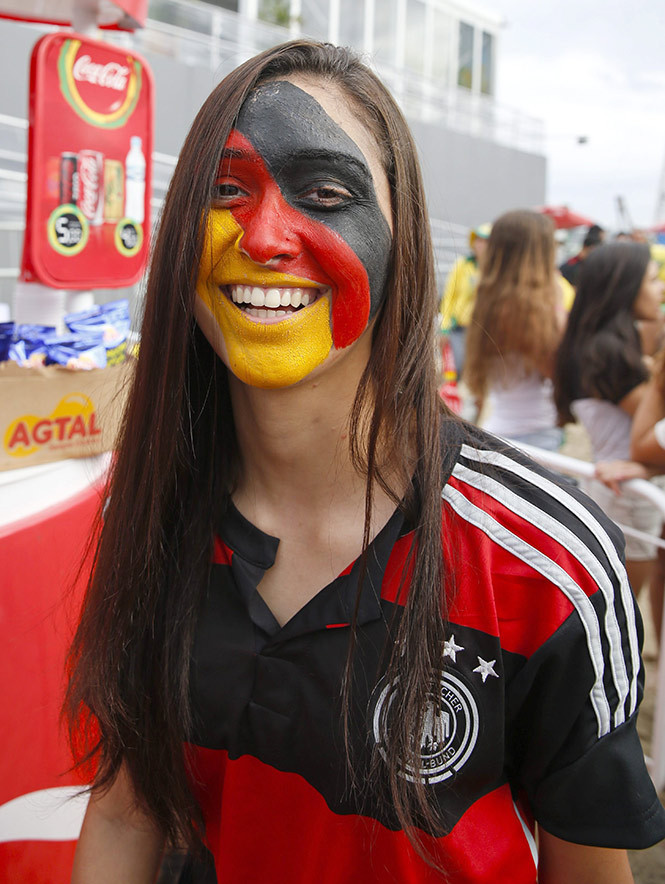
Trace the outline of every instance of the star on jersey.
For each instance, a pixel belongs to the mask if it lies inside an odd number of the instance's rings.
[[[460,646],[455,643],[455,636],[451,635],[450,639],[444,641],[443,657],[449,656],[453,662],[456,662],[456,653],[464,650],[464,646]]]
[[[473,669],[473,672],[477,672],[481,675],[483,683],[485,683],[487,678],[491,676],[499,679],[499,675],[495,672],[493,667],[496,663],[496,660],[488,661],[483,660],[480,656],[478,656],[479,666]]]

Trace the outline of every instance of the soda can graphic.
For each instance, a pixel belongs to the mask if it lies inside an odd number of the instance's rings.
[[[108,222],[117,222],[123,217],[124,211],[124,170],[123,165],[119,160],[106,159],[104,162],[104,219]]]
[[[60,156],[59,181],[59,204],[76,204],[78,196],[78,158],[76,153],[72,152],[63,152]]]
[[[78,152],[78,195],[77,206],[93,226],[102,224],[104,219],[104,155],[97,151],[84,149]]]

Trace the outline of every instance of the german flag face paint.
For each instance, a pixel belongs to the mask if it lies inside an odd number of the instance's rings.
[[[204,331],[213,319],[223,339],[220,355],[240,381],[256,386],[271,388],[296,384],[323,362],[331,351],[349,347],[361,336],[380,307],[386,283],[391,247],[391,230],[378,201],[370,164],[358,145],[309,92],[286,80],[266,84],[251,92],[226,143],[220,163],[196,289],[205,314]]]

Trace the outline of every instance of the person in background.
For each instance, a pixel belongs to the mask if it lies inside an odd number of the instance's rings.
[[[437,397],[434,358],[436,281],[424,190],[413,139],[395,101],[374,74],[347,50],[299,39],[270,49],[243,63],[215,88],[197,115],[174,171],[152,257],[137,366],[109,488],[94,567],[69,660],[68,714],[78,761],[95,759],[95,778],[74,861],[73,884],[153,883],[165,842],[212,855],[211,880],[276,884],[434,882],[453,884],[631,883],[626,847],[646,847],[665,836],[665,815],[646,770],[635,722],[642,691],[638,617],[621,560],[619,532],[576,493],[502,442],[453,417]]]
[[[665,348],[659,352],[654,362],[652,377],[634,416],[631,437],[631,459],[647,466],[649,475],[644,478],[665,473]],[[665,549],[659,546],[656,551],[656,560],[649,578],[649,597],[653,622],[659,644],[661,640],[665,592]],[[665,529],[662,530],[660,539],[665,539]]]
[[[458,379],[462,378],[465,360],[466,339],[467,331],[474,308],[477,287],[488,239],[491,232],[491,224],[485,223],[471,230],[469,237],[470,251],[468,255],[457,259],[447,278],[439,309],[440,317],[440,330],[448,339],[453,353]]]
[[[651,377],[633,417],[630,448],[630,460],[601,462],[596,465],[596,477],[603,482],[617,495],[622,495],[621,482],[635,478],[648,479],[665,474],[665,348],[655,358]],[[665,591],[665,549],[657,546],[655,562],[649,575],[649,603],[656,636],[660,645]],[[661,533],[661,539],[665,539],[665,528]]]
[[[563,439],[552,398],[551,376],[555,355],[565,322],[562,292],[556,278],[554,228],[550,218],[538,212],[519,210],[504,214],[494,224],[488,245],[467,340],[466,384],[480,402],[484,429],[504,438],[555,451]]]
[[[562,422],[581,421],[590,439],[594,463],[630,460],[630,443],[632,419],[646,391],[649,371],[644,359],[637,322],[662,323],[661,308],[663,289],[656,264],[651,260],[648,245],[634,243],[614,243],[597,248],[587,257],[580,274],[576,297],[557,356],[554,378],[555,400]],[[599,478],[583,481],[584,489],[614,521],[656,535],[660,530],[661,516],[648,501],[618,496]],[[637,594],[650,573],[654,556],[653,545],[628,536],[626,542],[627,568],[632,587]]]
[[[560,270],[563,277],[574,287],[576,287],[580,271],[585,260],[593,249],[597,247],[603,243],[605,238],[605,232],[603,228],[598,225],[592,225],[585,236],[581,251],[576,255],[569,259],[561,265]]]

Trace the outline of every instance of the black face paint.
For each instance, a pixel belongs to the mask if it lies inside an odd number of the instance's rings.
[[[369,282],[369,317],[374,317],[381,303],[388,274],[392,238],[388,224],[379,206],[370,169],[360,149],[338,124],[333,121],[314,97],[287,80],[264,84],[253,91],[242,106],[235,128],[246,137],[260,155],[287,203],[299,212],[339,234],[358,258],[365,269]],[[321,195],[336,189],[346,195],[331,202]]]

